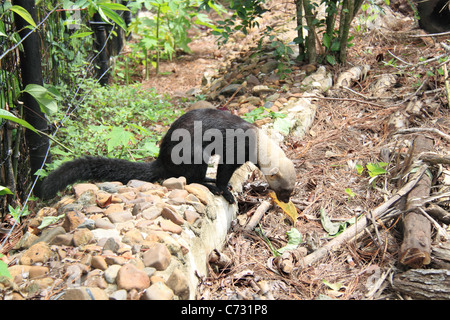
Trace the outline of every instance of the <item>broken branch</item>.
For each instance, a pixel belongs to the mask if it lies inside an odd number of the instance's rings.
[[[258,207],[249,221],[245,228],[246,231],[250,231],[253,230],[262,218],[266,211],[270,208],[271,204],[269,201],[263,201],[259,207]]]
[[[393,133],[393,135],[403,134],[407,134],[424,132],[437,134],[445,139],[445,140],[450,141],[450,135],[447,134],[435,128],[410,128],[406,129],[401,129]]]

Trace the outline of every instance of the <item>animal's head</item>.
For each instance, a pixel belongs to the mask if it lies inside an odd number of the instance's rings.
[[[270,187],[275,193],[278,199],[286,203],[289,202],[290,197],[294,189],[296,180],[296,174],[294,166],[291,160],[287,158],[280,158],[277,166],[272,167],[268,173],[265,177]]]

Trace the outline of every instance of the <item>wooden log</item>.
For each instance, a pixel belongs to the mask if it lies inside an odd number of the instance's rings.
[[[450,300],[450,270],[444,269],[411,269],[403,273],[394,276],[393,283],[394,289],[395,289],[413,298],[418,299],[443,300]]]
[[[439,206],[435,204],[431,204],[427,207],[426,212],[436,219],[448,225],[449,223],[450,225],[450,212],[448,212]]]
[[[438,269],[449,269],[450,271],[450,244],[448,243],[440,243],[432,247],[432,258],[431,267]]]
[[[431,245],[431,222],[421,212],[418,208],[422,206],[423,204],[420,198],[429,196],[431,185],[431,178],[425,173],[407,196],[406,210],[408,210],[403,219],[403,224],[404,228],[403,235],[403,241],[400,247],[399,262],[414,268],[419,268],[430,263]],[[414,144],[414,153],[416,157],[422,153],[431,151],[433,147],[433,140],[422,135],[415,137]]]

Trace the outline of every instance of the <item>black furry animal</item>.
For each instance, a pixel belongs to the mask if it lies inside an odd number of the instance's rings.
[[[43,182],[38,196],[45,200],[55,197],[58,191],[62,190],[69,185],[79,181],[119,181],[126,184],[129,180],[135,179],[152,182],[174,177],[185,176],[188,183],[199,183],[208,187],[213,194],[222,195],[230,203],[234,203],[234,197],[228,189],[228,183],[234,171],[247,161],[252,161],[259,167],[265,176],[271,188],[281,201],[288,202],[295,185],[296,177],[294,166],[277,144],[256,127],[237,116],[225,111],[210,109],[199,109],[188,112],[176,120],[171,126],[161,142],[159,156],[153,162],[134,162],[118,159],[112,159],[100,157],[83,157],[65,163],[51,173]],[[209,158],[215,154],[219,154],[221,159],[217,169],[215,184],[210,183],[215,180],[205,178]]]
[[[426,31],[430,33],[440,33],[450,31],[450,9],[449,0],[415,0],[419,16],[419,26]]]

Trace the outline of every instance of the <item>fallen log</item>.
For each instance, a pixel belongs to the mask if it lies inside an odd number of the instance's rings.
[[[423,215],[420,209],[423,205],[421,198],[429,196],[431,187],[431,176],[424,174],[407,196],[406,209],[406,213],[403,219],[403,241],[400,247],[399,258],[400,263],[415,268],[419,268],[430,263],[431,245],[431,224],[427,217]],[[422,135],[418,135],[414,140],[414,146],[413,148],[416,159],[421,153],[431,151],[433,147],[433,140]]]
[[[450,270],[444,269],[411,269],[403,273],[394,276],[393,283],[393,288],[415,299],[446,300],[450,300]]]
[[[450,271],[450,244],[448,243],[440,243],[432,247],[432,260],[431,265],[433,268],[440,269],[449,269]]]

